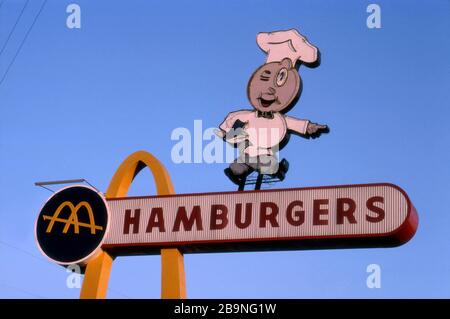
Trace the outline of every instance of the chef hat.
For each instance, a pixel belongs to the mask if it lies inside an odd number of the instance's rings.
[[[267,59],[266,63],[281,61],[285,58],[290,58],[294,67],[298,60],[308,63],[313,63],[317,61],[318,57],[318,49],[307,41],[308,40],[295,29],[291,29],[289,30],[271,32],[262,32],[257,34],[257,44],[263,51],[267,53]]]

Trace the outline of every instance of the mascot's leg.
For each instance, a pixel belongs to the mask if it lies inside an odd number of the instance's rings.
[[[286,159],[282,159],[279,163],[277,157],[273,155],[262,155],[258,157],[258,162],[254,169],[258,171],[259,175],[255,189],[260,189],[262,181],[262,175],[268,175],[281,181],[283,181],[289,168],[289,163]]]
[[[261,174],[270,175],[276,174],[279,169],[279,165],[277,156],[272,155],[260,155],[258,158],[258,162],[254,168]]]
[[[255,163],[251,163],[252,168],[258,172],[258,175],[256,179],[255,186],[254,190],[260,190],[263,182],[264,175],[271,175],[275,174],[278,170],[279,169],[279,165],[277,157],[273,155],[261,155],[257,157],[257,161]]]
[[[289,169],[289,163],[286,159],[282,159],[279,163],[278,168],[275,174],[270,175],[277,178],[281,181],[283,181],[287,172]]]
[[[245,155],[241,155],[234,162],[230,164],[229,168],[224,170],[225,175],[234,183],[239,186],[239,190],[243,190],[245,185],[246,180],[248,175],[253,172],[254,168],[249,164],[252,159]]]
[[[243,179],[245,180],[248,175],[252,172],[252,168],[246,164],[244,163],[239,163],[233,162],[235,163],[230,164],[230,166],[224,170],[226,176],[234,183],[238,185],[240,184]]]

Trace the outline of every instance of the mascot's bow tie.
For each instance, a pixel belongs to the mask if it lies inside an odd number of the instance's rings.
[[[274,117],[273,113],[272,111],[264,112],[258,110],[257,113],[257,117],[261,117],[269,119],[273,119]]]

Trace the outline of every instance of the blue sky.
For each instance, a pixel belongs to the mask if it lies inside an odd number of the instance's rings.
[[[367,29],[366,22],[368,1],[73,1],[81,6],[82,29],[68,29],[66,8],[72,1],[49,0],[0,86],[0,298],[77,298],[80,290],[66,288],[67,273],[41,256],[34,241],[33,229],[38,210],[51,193],[33,185],[34,181],[83,178],[105,191],[113,173],[127,155],[141,149],[151,152],[165,164],[171,175],[177,193],[234,190],[234,186],[222,175],[226,164],[174,164],[171,159],[171,132],[179,126],[193,130],[194,120],[201,119],[205,128],[218,126],[228,112],[247,107],[246,85],[251,73],[266,60],[255,41],[257,32],[296,28],[322,51],[322,65],[317,69],[300,68],[304,86],[299,103],[288,114],[330,125],[331,133],[315,141],[293,137],[282,154],[292,163],[283,187],[389,182],[399,185],[407,191],[419,214],[420,222],[416,236],[406,245],[396,248],[186,255],[187,294],[191,298],[347,298],[450,297],[450,216],[449,212],[450,168],[449,91],[450,77],[450,2],[445,1],[375,1],[381,8],[382,29]],[[114,261],[108,298],[160,298],[160,256],[120,257]],[[31,0],[0,57],[0,80],[5,73],[43,1]],[[4,44],[26,0],[0,0],[0,45]],[[150,174],[144,171],[133,185],[129,195],[153,194],[155,189]],[[368,289],[366,267],[373,263],[381,265],[381,289]]]

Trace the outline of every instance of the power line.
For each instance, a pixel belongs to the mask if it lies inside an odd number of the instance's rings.
[[[5,282],[0,282],[0,285],[4,286],[8,288],[11,288],[26,294],[32,297],[37,298],[44,299],[47,298],[40,295],[36,294],[22,288],[18,287],[9,284],[3,283]]]
[[[12,60],[8,66],[5,73],[0,81],[0,85],[3,83],[11,67],[15,61],[23,46],[31,31],[39,17],[44,8],[46,3],[47,3],[47,0],[44,0],[39,10],[27,32],[19,47],[14,56]]]
[[[27,0],[15,22],[12,29],[11,29],[3,46],[0,51],[0,56],[4,51],[6,47],[20,20],[29,2],[29,0]],[[3,3],[3,1],[0,5],[0,8]]]
[[[0,244],[1,244],[8,247],[16,250],[22,252],[22,253],[27,255],[42,262],[46,262],[45,261],[44,259],[39,257],[36,255],[21,248],[13,245],[9,243],[5,242],[1,240],[0,239]]]
[[[26,250],[11,244],[4,241],[0,240],[0,244],[10,248],[18,251],[28,256],[38,260],[47,264],[49,264],[46,260]],[[108,291],[116,294],[122,296],[122,298],[125,298],[130,299],[131,297],[117,290],[111,288],[107,288]],[[53,263],[50,264],[54,265],[60,269],[64,269],[65,270],[66,269],[62,267]],[[28,293],[29,294],[26,290],[20,288],[16,288],[18,289]],[[14,287],[9,285],[10,287],[15,288],[17,287]],[[42,298],[44,297],[39,297]]]
[[[0,244],[1,244],[9,248],[11,248],[21,252],[22,253],[28,256],[43,262],[45,261],[32,253],[25,250],[16,246],[0,240]],[[4,282],[0,282],[0,285],[14,289],[22,292],[23,293],[27,294],[35,298],[46,298],[44,297],[36,294],[29,291],[25,289],[8,284]]]
[[[111,288],[107,288],[107,290],[120,296],[123,298],[127,299],[131,299],[131,297],[123,293],[121,293],[121,292]]]

